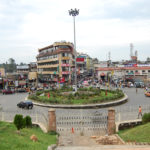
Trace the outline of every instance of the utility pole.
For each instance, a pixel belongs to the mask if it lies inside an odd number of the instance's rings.
[[[74,30],[74,44],[75,58],[75,92],[77,92],[77,67],[76,60],[77,56],[76,45],[76,38],[75,25],[75,18],[78,14],[79,16],[79,9],[74,8],[76,9],[72,10],[74,9],[69,10],[69,15],[72,16],[73,16]]]

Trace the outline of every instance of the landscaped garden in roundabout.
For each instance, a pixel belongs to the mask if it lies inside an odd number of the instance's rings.
[[[116,89],[118,90],[112,90],[95,88],[89,87],[91,88],[79,88],[77,92],[74,92],[72,88],[64,87],[63,87],[60,89],[50,90],[38,91],[30,95],[28,98],[35,101],[43,103],[52,104],[79,104],[77,105],[84,104],[92,104],[110,102],[115,101],[120,99],[124,97],[124,92],[123,94],[122,90]]]

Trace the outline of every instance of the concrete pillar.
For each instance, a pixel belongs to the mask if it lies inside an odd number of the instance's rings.
[[[115,123],[115,109],[111,108],[109,108],[108,111],[108,135],[111,135],[115,133],[115,126],[116,128]]]
[[[48,114],[49,121],[48,126],[48,131],[56,131],[56,118],[55,109],[49,109]]]

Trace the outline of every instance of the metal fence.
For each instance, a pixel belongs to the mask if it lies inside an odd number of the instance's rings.
[[[138,113],[139,105],[135,104],[137,105],[128,106],[120,107],[115,108],[116,116],[116,122],[120,122],[134,120],[138,119]],[[150,111],[150,105],[141,105],[142,109],[142,114],[147,113],[149,113]],[[141,119],[141,116],[140,117]]]
[[[32,120],[32,122],[36,124],[36,123],[38,124],[42,124],[47,130],[48,126],[48,113],[47,115],[42,112],[38,111],[28,110],[21,109],[17,110],[13,111],[15,110],[0,110],[0,121],[13,122],[14,118],[16,114],[21,114],[24,116],[22,117],[29,116],[30,116]]]
[[[70,114],[69,112],[69,114],[65,116],[60,114],[56,116],[56,120],[57,132],[61,135],[67,135],[73,133],[79,135],[89,135],[87,136],[96,135],[103,135],[107,134],[107,114],[105,113],[96,113],[78,114]]]

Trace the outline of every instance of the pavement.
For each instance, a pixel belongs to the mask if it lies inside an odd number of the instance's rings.
[[[99,140],[99,142],[94,138],[89,137],[85,136],[79,136],[72,135],[68,136],[60,136],[59,138],[58,147],[54,150],[150,150],[150,145],[147,144],[149,143],[134,143],[128,142],[126,143],[119,138],[117,142],[118,144],[119,145],[113,144],[107,145],[103,144],[103,146]],[[114,144],[115,142],[117,140],[114,140]],[[118,137],[117,135],[116,137]],[[111,138],[112,140],[112,137]]]
[[[56,150],[150,150],[150,146],[148,145],[103,145],[99,146],[92,146],[88,147],[84,146],[72,146],[62,147],[60,146],[55,149]]]

